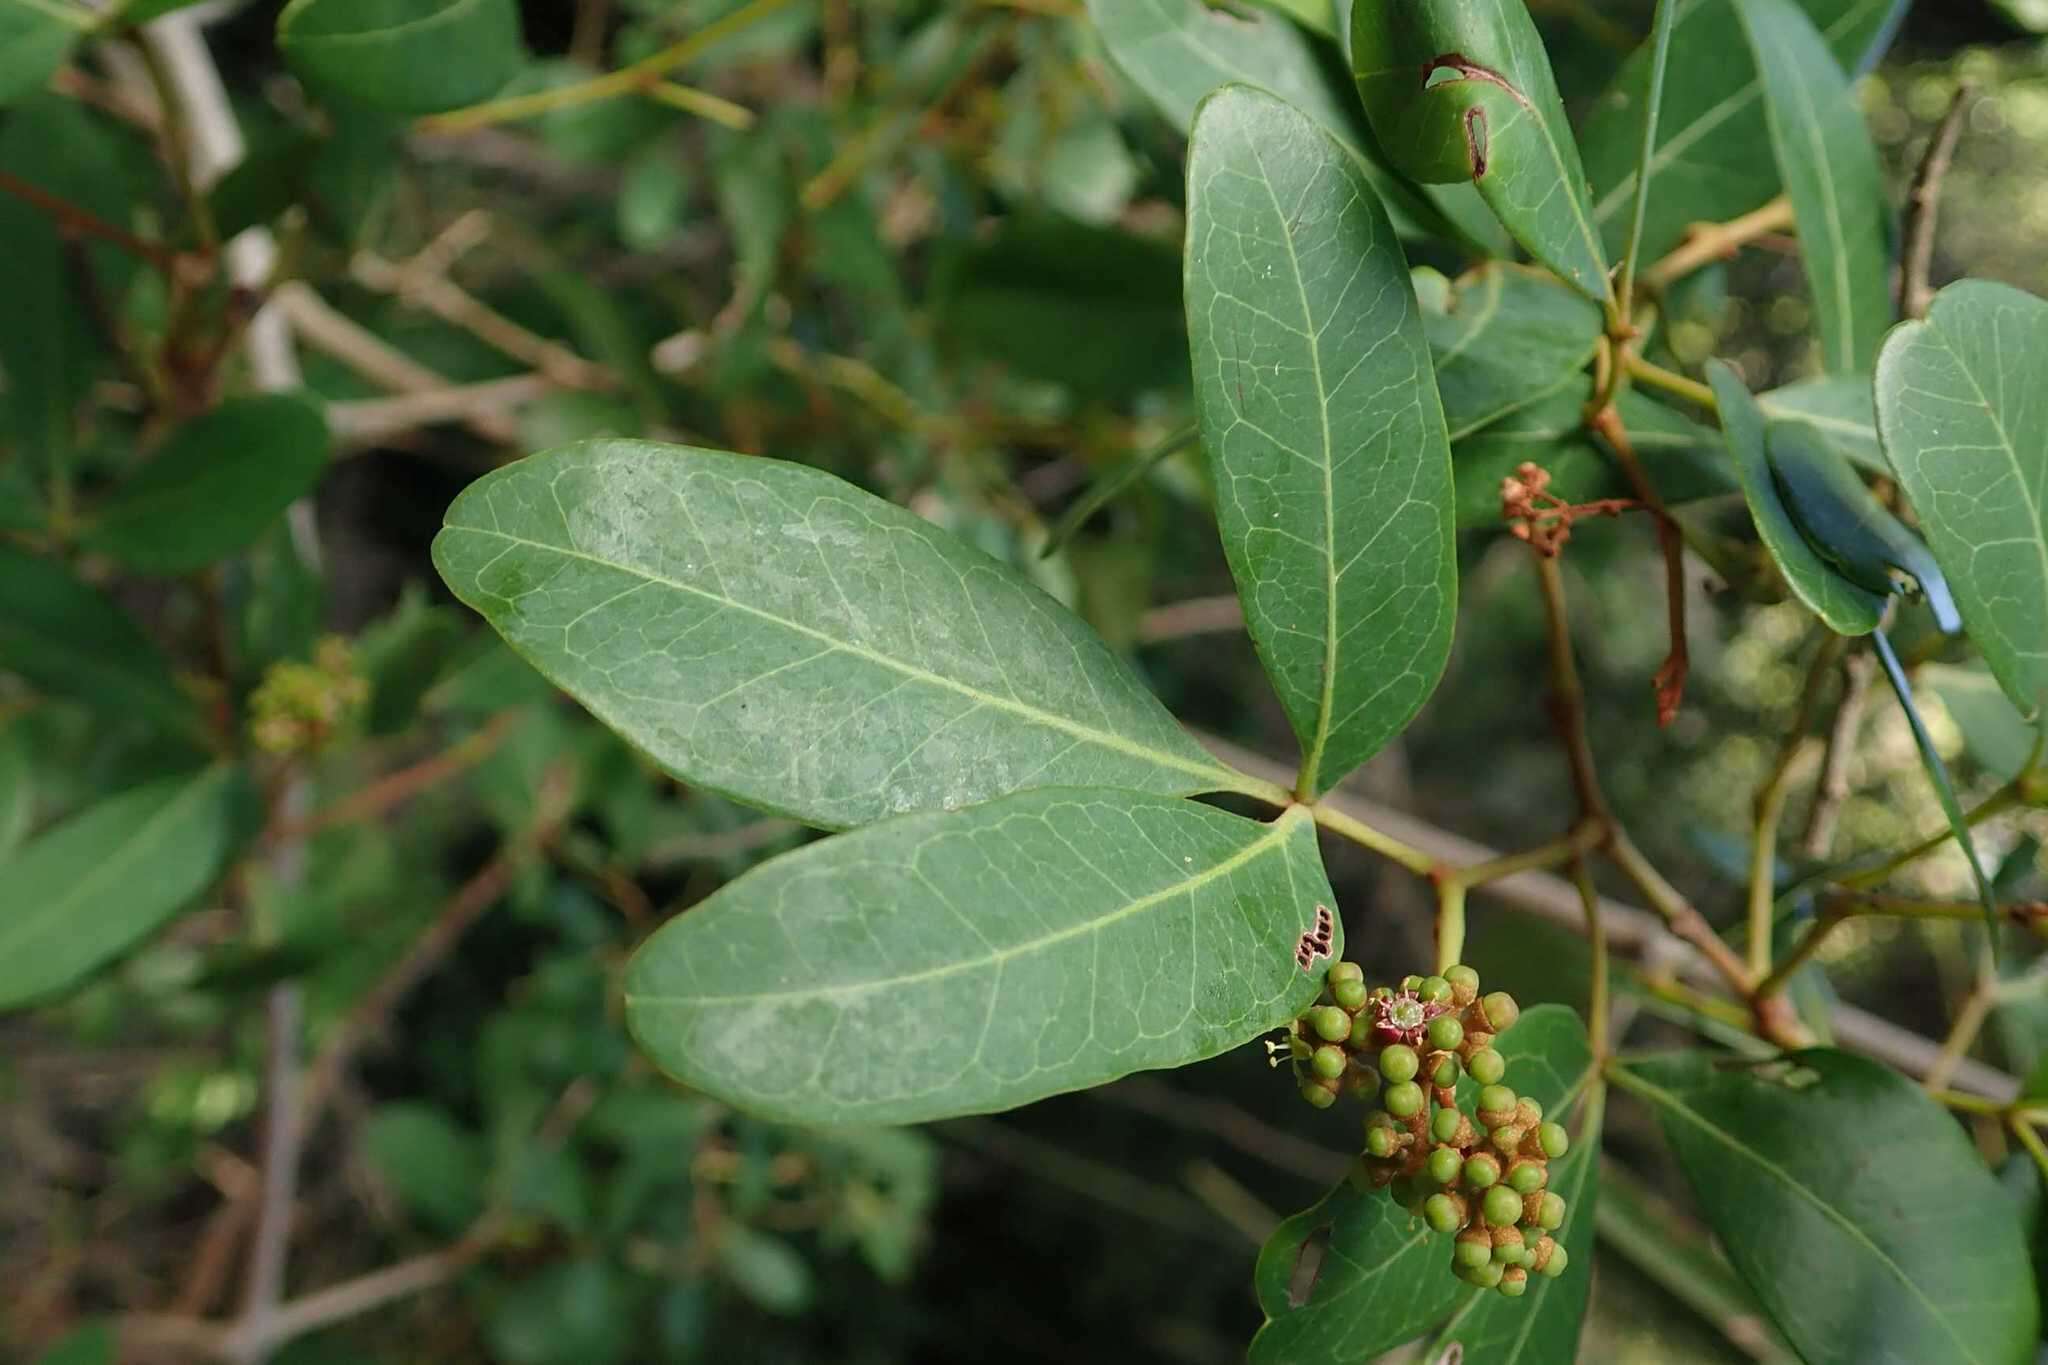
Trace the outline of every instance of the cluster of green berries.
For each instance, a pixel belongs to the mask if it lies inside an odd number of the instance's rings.
[[[249,699],[251,737],[259,749],[282,756],[317,753],[342,732],[369,700],[369,683],[356,670],[351,646],[341,637],[326,637],[317,644],[312,662],[281,661],[270,666]]]
[[[1551,1235],[1563,1225],[1566,1201],[1548,1189],[1549,1162],[1568,1151],[1568,1135],[1560,1124],[1545,1121],[1541,1105],[1503,1085],[1507,1063],[1492,1043],[1520,1016],[1518,1004],[1505,992],[1481,995],[1477,971],[1459,964],[1434,977],[1407,976],[1398,987],[1366,988],[1360,967],[1341,961],[1327,969],[1323,998],[1293,1023],[1288,1049],[1305,1100],[1324,1109],[1348,1092],[1374,1101],[1365,1123],[1364,1149],[1350,1177],[1359,1188],[1389,1189],[1398,1202],[1440,1233],[1455,1233],[1453,1272],[1468,1282],[1515,1298],[1526,1292],[1531,1273],[1555,1278],[1567,1267],[1567,1251]],[[1471,1114],[1459,1108],[1455,1086],[1467,1075],[1480,1087]]]

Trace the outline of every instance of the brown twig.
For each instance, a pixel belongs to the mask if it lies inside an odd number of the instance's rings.
[[[1683,535],[1642,466],[1616,409],[1610,403],[1591,416],[1588,426],[1607,441],[1631,486],[1636,498],[1655,518],[1659,543],[1664,556],[1669,640],[1668,654],[1654,677],[1658,723],[1666,727],[1676,718],[1690,665],[1687,641]]]
[[[1848,656],[1843,664],[1843,692],[1831,724],[1819,776],[1802,837],[1801,850],[1808,858],[1825,859],[1831,850],[1839,812],[1850,794],[1849,767],[1877,663],[1869,653],[1860,651]]]
[[[1244,619],[1240,599],[1234,594],[1184,600],[1149,609],[1140,617],[1137,637],[1142,644],[1157,644],[1196,635],[1232,632],[1244,628]]]
[[[1976,91],[1968,83],[1959,86],[1950,105],[1935,130],[1909,190],[1901,254],[1900,310],[1908,318],[1924,317],[1935,293],[1929,283],[1942,182],[1951,166],[1966,110]]]
[[[187,262],[200,272],[208,267],[204,257],[186,256],[158,243],[148,241],[99,217],[88,209],[47,191],[4,170],[0,170],[0,190],[25,202],[54,221],[62,234],[71,237],[88,237],[110,243],[153,266],[167,278],[181,278]]]
[[[298,840],[326,829],[370,819],[469,769],[494,752],[525,713],[516,709],[499,712],[484,726],[429,758],[388,774],[344,798],[320,809],[302,820],[272,829],[269,838],[274,841]]]
[[[427,930],[355,1005],[329,1035],[307,1069],[299,1105],[300,1123],[307,1132],[316,1124],[346,1068],[366,1041],[382,1027],[399,1003],[451,953],[474,922],[505,894],[525,857],[554,838],[566,811],[568,780],[564,771],[556,770],[543,780],[532,825],[509,841],[446,901]]]
[[[1653,289],[1662,289],[1691,272],[1716,261],[1732,259],[1743,246],[1796,226],[1790,199],[1782,195],[1758,209],[1727,222],[1693,224],[1681,245],[1643,271],[1642,282]]]
[[[350,275],[363,285],[429,311],[454,326],[467,330],[485,343],[569,389],[600,391],[618,387],[618,377],[607,367],[588,360],[562,345],[529,330],[478,300],[442,274],[393,263],[368,250],[358,252],[351,262]]]

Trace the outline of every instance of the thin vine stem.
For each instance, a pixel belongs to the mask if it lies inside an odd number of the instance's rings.
[[[1610,999],[1610,973],[1608,947],[1600,909],[1600,900],[1586,856],[1580,855],[1572,860],[1572,879],[1578,891],[1584,910],[1590,957],[1590,976],[1587,1015],[1589,1045],[1597,1067],[1609,1053]]]
[[[1718,402],[1709,386],[1656,364],[1631,351],[1625,354],[1624,363],[1630,376],[1635,380],[1689,401],[1718,414]]]
[[[1393,861],[1419,876],[1428,878],[1437,872],[1439,865],[1433,857],[1329,805],[1320,803],[1312,806],[1311,811],[1317,824]]]
[[[1617,299],[1619,319],[1624,328],[1630,325],[1639,254],[1647,210],[1669,52],[1677,5],[1676,0],[1659,0],[1651,38],[1651,65],[1647,104],[1644,109],[1642,150],[1637,173],[1627,248],[1623,256]]]

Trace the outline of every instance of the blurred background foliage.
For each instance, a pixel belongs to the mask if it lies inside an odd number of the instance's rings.
[[[243,691],[280,660],[320,660],[340,718],[316,760],[303,870],[255,863],[78,995],[0,1024],[0,1334],[26,1359],[120,1311],[222,1311],[254,1205],[265,986],[301,980],[312,1037],[364,1039],[309,1140],[291,1279],[312,1288],[449,1247],[488,1214],[489,1248],[423,1292],[292,1343],[278,1361],[564,1361],[1236,1360],[1257,1319],[1248,1273],[1259,1239],[1330,1179],[1350,1136],[1293,1106],[1256,1049],[1004,1115],[912,1130],[808,1132],[758,1123],[667,1085],[637,1057],[619,1022],[614,973],[651,927],[806,834],[663,778],[504,651],[440,589],[425,554],[449,497],[493,463],[593,434],[642,435],[778,456],[831,469],[946,526],[1075,605],[1192,725],[1285,756],[1289,732],[1237,623],[1194,449],[1157,461],[1045,558],[1049,532],[1096,478],[1168,440],[1191,420],[1179,286],[1182,140],[1110,66],[1074,0],[822,0],[790,5],[707,50],[678,75],[719,102],[689,110],[631,97],[468,132],[305,99],[274,51],[275,5],[253,4],[210,29],[251,154],[208,198],[220,231],[274,221],[283,233],[307,384],[328,401],[336,452],[317,490],[317,563],[280,521],[245,559],[185,585],[108,580],[173,657],[222,658]],[[1791,715],[1813,645],[1796,607],[1750,607],[1696,581],[1695,683],[1676,726],[1656,729],[1646,682],[1664,647],[1657,561],[1646,527],[1590,523],[1566,564],[1609,791],[1645,847],[1712,914],[1733,918],[1749,800]],[[2027,0],[1920,3],[1861,97],[1900,188],[1960,81],[1980,89],[1950,177],[1936,266],[2048,292],[2048,9]],[[1565,779],[1532,685],[1542,630],[1518,546],[1478,533],[1462,542],[1464,605],[1453,669],[1419,724],[1359,780],[1369,793],[1503,848],[1547,831]],[[51,508],[23,449],[44,371],[78,382],[77,497],[115,483],[146,441],[136,387],[97,336],[160,330],[175,300],[115,250],[91,246],[104,317],[82,316],[60,292],[23,288],[7,306],[0,529],[34,526]],[[1767,1351],[1734,1300],[1701,1310],[1640,1238],[1678,1188],[1646,1120],[1617,1099],[1605,1204],[1588,1361],[1742,1360]],[[87,58],[0,118],[0,167],[167,237],[182,229],[174,187],[125,101],[122,66]],[[0,854],[97,796],[171,769],[175,746],[143,717],[88,712],[0,674]],[[1811,372],[1797,263],[1767,249],[1702,273],[1674,303],[1673,353],[1734,357],[1756,388]],[[528,0],[529,90],[629,62],[738,7],[727,0]],[[1944,926],[1861,919],[1829,941],[1828,960],[1843,996],[1937,1035],[1964,967]],[[1891,845],[1941,823],[1896,709],[1875,703],[1853,764],[1840,851]],[[1426,897],[1352,848],[1329,849],[1355,956],[1376,973],[1409,971],[1427,940]],[[1581,109],[1648,24],[1647,3],[1537,2],[1566,98]],[[1473,960],[1525,1001],[1574,998],[1584,973],[1576,940],[1480,905]],[[1993,1060],[2024,1074],[2048,1040],[2048,993],[2000,1012]],[[2039,828],[2002,823],[1980,836],[2016,885],[2040,882]],[[25,281],[43,230],[24,204],[0,199],[0,258]],[[395,1000],[375,989],[451,911],[459,932]],[[1966,687],[1935,729],[1976,795],[1997,781],[1969,759]],[[1968,872],[1953,851],[1916,870],[1929,894],[1965,895]],[[418,406],[450,385],[473,386],[452,415]],[[55,372],[36,358],[70,347],[87,359]],[[1657,1042],[1662,1025],[1645,1013],[1628,1041]]]

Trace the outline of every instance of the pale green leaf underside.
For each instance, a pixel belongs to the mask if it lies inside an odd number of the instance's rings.
[[[1770,420],[1798,419],[1821,433],[1833,447],[1857,465],[1876,473],[1890,475],[1879,444],[1871,378],[1860,374],[1821,377],[1798,382],[1757,395],[1757,403]]]
[[[1886,221],[1888,215],[1876,152],[1846,78],[1833,60],[1825,40],[1793,0],[1734,0],[1758,67],[1774,155],[1798,223],[1802,259],[1814,304],[1825,370],[1839,375],[1868,371],[1892,317]]]
[[[1263,825],[1192,802],[1116,791],[1075,789],[1022,793],[970,809],[903,817],[814,844],[752,871],[663,928],[634,956],[625,987],[628,1023],[647,1055],[680,1080],[759,1115],[810,1123],[899,1123],[1002,1109],[1144,1069],[1183,1065],[1224,1051],[1288,1020],[1318,993],[1321,972],[1303,972],[1293,955],[1319,904],[1334,906],[1306,809],[1298,807]]]
[[[1729,0],[1687,0],[1676,15],[1656,149],[1652,159],[1652,187],[1641,250],[1645,261],[1663,255],[1679,243],[1692,223],[1725,220],[1763,205],[1781,186],[1771,155],[1761,87],[1738,19]],[[1647,96],[1650,51],[1647,43],[1633,52],[1588,117],[1579,139],[1594,192],[1593,214],[1609,250],[1619,253],[1626,245],[1642,141],[1642,105]],[[1800,0],[1800,7],[1822,33],[1838,65],[1859,70],[1878,43],[1888,36],[1905,0]]]
[[[1263,92],[1232,86],[1208,100],[1197,117],[1190,155],[1185,289],[1198,415],[1215,482],[1219,525],[1253,639],[1304,749],[1304,786],[1324,791],[1404,728],[1440,679],[1456,611],[1448,444],[1419,313],[1399,247],[1354,159],[1303,115]]]
[[[219,765],[196,775],[164,779],[110,797],[24,844],[0,866],[0,884],[7,888],[5,909],[0,911],[0,1008],[11,1008],[52,996],[72,986],[141,940],[180,910],[213,880],[226,858],[239,828],[240,770]]]
[[[1424,311],[1423,319],[1450,441],[1457,441],[1569,383],[1590,361],[1603,326],[1598,306],[1545,273],[1496,260],[1455,281],[1447,312]]]
[[[1707,371],[1719,408],[1727,448],[1762,543],[1782,570],[1794,593],[1833,630],[1845,635],[1866,634],[1877,626],[1884,605],[1880,597],[1842,578],[1811,548],[1782,502],[1768,464],[1768,434],[1764,414],[1735,371],[1723,361],[1709,361]]]
[[[1432,1233],[1383,1191],[1361,1190],[1346,1180],[1310,1208],[1285,1220],[1261,1250],[1255,1271],[1256,1296],[1267,1320],[1250,1345],[1249,1365],[1345,1365],[1366,1360],[1446,1322],[1472,1291],[1451,1272],[1452,1237]],[[1508,1063],[1507,1084],[1551,1109],[1585,1076],[1592,1062],[1583,1026],[1574,1012],[1558,1004],[1533,1007],[1499,1041],[1498,1048]],[[1582,1305],[1592,1266],[1568,1240],[1579,1233],[1582,1208],[1571,1193],[1564,1192],[1569,1204],[1566,1236],[1573,1263],[1557,1286],[1560,1302],[1575,1295]],[[1322,1266],[1302,1304],[1290,1302],[1301,1247],[1313,1234],[1328,1229]],[[1476,1089],[1468,1078],[1460,1083],[1461,1103],[1470,1108]],[[1598,1142],[1589,1134],[1575,1150],[1597,1151]],[[1593,1218],[1589,1200],[1582,1212],[1588,1234]],[[1534,1286],[1520,1306],[1539,1303]]]
[[[455,500],[433,548],[436,566],[459,597],[484,615],[520,654],[615,730],[683,779],[822,827],[847,827],[908,810],[961,806],[1027,787],[1096,785],[1178,795],[1257,786],[1221,767],[1187,735],[1127,667],[1080,620],[1020,575],[912,514],[818,470],[772,460],[636,441],[594,441],[520,461],[480,479]]]
[[[1941,291],[1925,320],[1902,325],[1887,338],[1876,375],[1878,419],[1885,450],[1960,608],[1969,635],[2003,688],[2025,715],[2035,714],[2048,699],[2048,303],[2004,285],[1966,280]]]
[[[1814,1365],[2003,1365],[2033,1358],[2039,1306],[2017,1215],[1953,1119],[1909,1081],[1871,1061],[1817,1048],[1761,1068],[1725,1065],[1706,1053],[1682,1054],[1635,1063],[1617,1079],[1652,1107],[1731,1262],[1804,1360]]]

